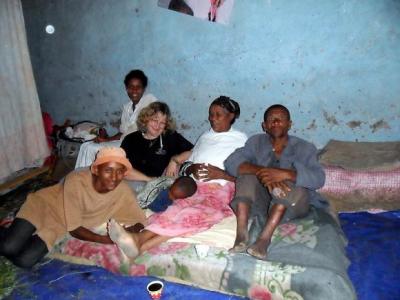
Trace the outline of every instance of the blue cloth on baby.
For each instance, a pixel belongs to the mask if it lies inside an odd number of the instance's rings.
[[[155,212],[160,212],[164,211],[172,204],[172,200],[169,198],[169,194],[168,196],[169,190],[167,189],[165,189],[161,191],[156,198],[151,204],[149,204],[147,208],[148,208]]]

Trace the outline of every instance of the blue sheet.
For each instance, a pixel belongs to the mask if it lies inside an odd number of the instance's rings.
[[[26,271],[19,269],[16,276],[17,280],[16,286],[11,294],[7,299],[120,299],[131,299],[142,300],[151,299],[147,292],[146,287],[149,282],[158,279],[154,277],[150,277],[146,276],[136,277],[116,275],[100,267],[77,265],[64,262],[57,260],[52,260],[35,267],[32,271]],[[185,285],[174,283],[163,280],[164,284],[164,288],[161,300],[184,299],[212,300],[245,299],[241,297],[233,296],[205,290]]]
[[[353,213],[343,213],[339,215],[342,227],[349,241],[347,248],[347,254],[351,262],[348,272],[360,300],[396,300],[400,299],[400,210],[375,214],[365,212]],[[38,266],[31,271],[17,270],[11,294],[7,299],[95,299],[100,297],[104,299],[150,299],[146,290],[146,285],[155,277],[136,277],[116,275],[102,268],[96,267],[71,264],[56,260],[52,260]],[[165,281],[165,287],[162,299],[243,299],[243,298],[207,291],[184,285],[169,282]],[[0,257],[0,264],[3,263],[3,271],[5,260]],[[5,282],[4,271],[0,276]],[[5,287],[0,285],[0,290]]]
[[[392,211],[375,214],[365,212],[353,213],[343,213],[339,215],[342,227],[349,241],[347,249],[347,254],[351,262],[348,272],[358,295],[358,299],[379,300],[400,300],[400,211]]]

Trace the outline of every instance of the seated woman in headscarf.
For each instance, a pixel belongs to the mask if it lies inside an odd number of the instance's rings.
[[[173,237],[190,235],[203,231],[220,222],[223,218],[233,215],[229,205],[234,193],[234,178],[224,171],[224,160],[236,149],[243,146],[248,138],[245,134],[231,127],[240,114],[240,108],[238,103],[228,97],[222,96],[212,102],[209,109],[209,120],[211,128],[199,138],[192,151],[186,152],[171,158],[179,163],[189,159],[181,168],[181,173],[193,176],[197,182],[197,193],[190,197],[176,200],[164,212],[153,214],[148,220],[148,226],[138,234],[127,233],[117,222],[111,221],[109,225],[110,236],[129,257],[130,249],[137,249],[132,253],[143,252]]]
[[[80,148],[75,166],[75,169],[90,166],[94,160],[97,152],[104,147],[119,147],[124,137],[130,133],[137,130],[136,120],[142,108],[157,100],[152,94],[145,94],[146,86],[147,88],[148,79],[142,70],[132,70],[125,76],[124,83],[126,91],[130,101],[124,104],[122,111],[120,128],[118,133],[110,137],[97,137],[95,141],[83,143]]]
[[[126,183],[122,181],[127,172],[132,168],[130,163],[127,159],[124,150],[120,148],[102,148],[91,167],[74,171],[67,175],[65,180],[55,185],[30,194],[18,213],[15,219],[9,228],[0,227],[0,255],[4,256],[17,266],[28,268],[40,261],[51,249],[57,240],[69,232],[74,237],[82,240],[106,244],[112,244],[113,242],[108,235],[101,235],[90,230],[113,218],[127,225],[135,225],[128,230],[141,229],[145,223],[145,215],[137,203],[135,195]]]

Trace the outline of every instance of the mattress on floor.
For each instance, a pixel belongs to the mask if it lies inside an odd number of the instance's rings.
[[[205,257],[199,257],[193,239],[186,241],[166,242],[136,258],[132,263],[124,256],[115,245],[102,245],[94,243],[81,241],[70,237],[65,238],[53,249],[52,256],[74,262],[81,262],[85,261],[105,268],[117,273],[133,276],[150,275],[184,282],[208,289],[248,296],[254,299],[305,299],[309,300],[330,299],[355,299],[353,287],[347,276],[347,269],[349,262],[345,255],[345,249],[346,241],[340,228],[334,219],[327,213],[321,210],[313,209],[307,217],[280,225],[273,236],[272,242],[268,250],[268,261],[257,260],[246,254],[230,254],[225,247],[211,245]],[[225,231],[225,234],[234,234],[235,231],[233,227],[230,233]]]
[[[333,211],[337,212],[354,211],[360,211],[378,208],[386,210],[393,210],[400,209],[400,198],[396,195],[400,195],[400,142],[352,142],[331,140],[321,151],[319,159],[324,167],[326,175],[326,181],[324,187],[318,191],[330,202]]]

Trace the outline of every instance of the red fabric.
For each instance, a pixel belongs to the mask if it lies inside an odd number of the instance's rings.
[[[53,132],[53,121],[50,115],[46,112],[42,112],[42,116],[45,130],[46,136],[51,136],[51,135]]]
[[[53,121],[50,115],[46,112],[42,112],[42,116],[44,128],[48,144],[50,150],[53,149],[54,146],[51,136],[53,132]]]
[[[54,142],[52,138],[53,130],[53,121],[50,115],[46,112],[42,112],[42,116],[45,134],[46,136],[49,149],[52,151],[55,146]],[[56,155],[52,154],[46,158],[44,164],[46,166],[51,166],[55,163],[56,159]]]

